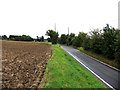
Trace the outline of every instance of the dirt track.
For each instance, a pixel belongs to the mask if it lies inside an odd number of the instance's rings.
[[[50,58],[52,49],[50,45],[37,43],[31,42],[23,42],[7,41],[3,41],[2,44],[3,47],[1,48],[3,49],[2,54],[2,73],[3,71],[2,80],[3,81],[2,86],[4,88],[28,88],[37,87],[41,80],[42,79],[45,68],[45,66],[47,62],[48,58]]]

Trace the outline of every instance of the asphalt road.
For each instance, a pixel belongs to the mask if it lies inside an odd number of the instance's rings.
[[[78,58],[76,59],[80,61],[78,62],[81,62],[86,66],[97,75],[102,79],[108,84],[110,84],[108,86],[110,87],[111,86],[115,89],[116,89],[120,88],[120,71],[118,71],[107,66],[97,61],[93,58],[88,56],[89,55],[84,54],[78,50],[71,47],[65,46],[60,46],[71,55],[73,55],[71,56]]]

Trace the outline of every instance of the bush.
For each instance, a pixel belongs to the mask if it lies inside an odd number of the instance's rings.
[[[80,47],[80,42],[81,42],[80,38],[76,36],[73,40],[72,45],[76,47]]]
[[[28,36],[26,35],[18,36],[14,35],[10,35],[9,38],[9,40],[22,41],[33,41],[33,37],[32,39],[28,34]]]

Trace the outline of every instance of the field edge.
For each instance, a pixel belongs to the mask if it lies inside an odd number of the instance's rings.
[[[53,48],[53,53],[51,59],[50,60],[48,60],[48,63],[45,71],[43,79],[42,78],[41,85],[39,86],[39,88],[49,88],[52,87],[52,88],[107,88],[105,84],[103,84],[103,82],[102,82],[92,74],[89,71],[81,65],[71,56],[65,51],[63,49],[56,45],[56,46],[55,45],[52,45]],[[95,87],[88,86],[88,84],[85,84],[86,86],[83,85],[83,86],[81,86],[80,87],[76,85],[76,86],[72,87],[68,85],[68,86],[65,87],[65,86],[62,86],[61,87],[59,85],[57,87],[54,86],[55,85],[49,87],[49,82],[52,82],[52,81],[49,81],[51,77],[48,75],[51,72],[53,73],[52,71],[49,70],[49,68],[48,69],[49,65],[48,64],[53,62],[53,59],[55,56],[54,56],[55,53],[54,53],[55,51],[54,50],[55,50],[55,48],[58,48],[61,49],[62,53],[65,53],[66,54],[66,56],[70,57],[70,60],[72,58],[72,63],[75,63],[75,65],[80,65],[75,68],[78,69],[78,67],[81,68],[85,70],[85,72],[83,71],[81,71],[88,74],[85,74],[86,76],[83,76],[84,79],[87,76],[88,78],[90,74],[90,79],[92,77],[93,81],[97,82],[97,84],[96,83],[93,83],[96,84]],[[65,79],[65,77],[62,77],[61,79]],[[90,82],[84,82],[84,83],[89,83],[90,84]],[[74,77],[69,77],[69,79]],[[75,82],[75,83],[79,83],[79,82]],[[56,81],[59,81],[59,79],[57,80]],[[54,68],[53,66],[52,68]],[[97,85],[99,83],[99,85]],[[69,72],[66,72],[69,73]],[[73,72],[70,72],[73,73]],[[55,81],[53,80],[53,81]],[[62,82],[60,81],[60,82]],[[57,64],[58,65],[58,64]],[[62,66],[61,66],[62,67]],[[60,69],[60,68],[59,68]],[[58,72],[59,73],[59,72]],[[56,76],[57,77],[57,76]],[[94,79],[93,78],[94,78]],[[69,81],[69,80],[68,80]],[[64,81],[65,82],[65,81]]]

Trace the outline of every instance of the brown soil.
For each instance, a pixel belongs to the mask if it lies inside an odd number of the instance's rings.
[[[50,58],[52,49],[50,45],[46,44],[37,43],[33,42],[23,42],[7,41],[3,41],[2,44],[2,68],[3,66],[2,71],[3,72],[2,79],[2,87],[5,88],[33,88],[38,86],[39,85],[44,73],[46,64],[47,64],[47,60]]]

